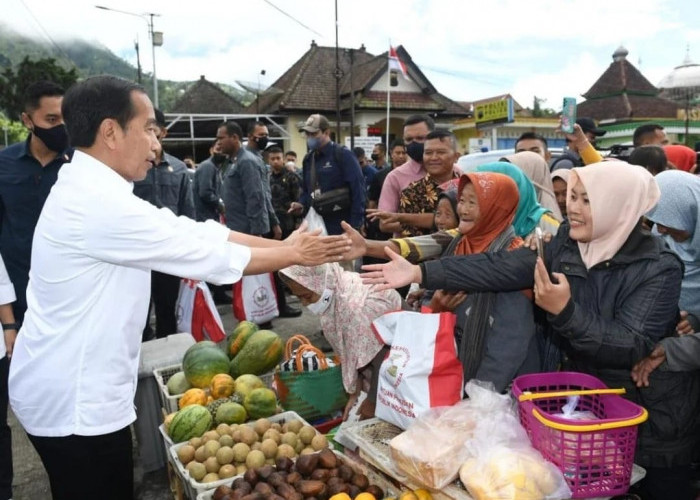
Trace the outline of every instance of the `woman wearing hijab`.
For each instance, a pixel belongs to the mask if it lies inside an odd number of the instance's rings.
[[[679,170],[667,170],[655,176],[662,194],[659,203],[647,214],[647,218],[655,224],[652,231],[662,235],[669,246],[683,261],[685,268],[681,289],[679,304],[681,320],[676,327],[679,337],[671,337],[663,339],[650,355],[635,366],[632,375],[639,386],[649,385],[649,374],[665,361],[667,370],[676,371],[700,370],[700,197],[700,178]]]
[[[362,387],[358,382],[358,372],[372,363],[372,382],[369,389],[368,397],[369,405],[364,416],[368,417],[373,416],[373,406],[376,399],[376,380],[381,359],[380,352],[384,346],[375,336],[371,327],[372,321],[383,314],[401,309],[401,298],[396,290],[379,290],[377,286],[364,285],[357,273],[344,271],[337,262],[314,267],[293,266],[280,270],[280,275],[290,288],[291,292],[299,297],[303,305],[319,317],[324,336],[340,359],[344,389],[352,396],[347,404],[345,417],[357,398]]]
[[[548,164],[544,158],[538,154],[528,151],[523,151],[518,153],[504,157],[500,161],[506,161],[515,165],[522,170],[532,183],[535,188],[538,203],[551,212],[553,218],[560,222],[563,220],[561,211],[555,195]]]
[[[654,207],[659,197],[659,189],[652,175],[643,168],[616,160],[572,169],[568,190],[567,210],[569,219],[545,248],[544,262],[528,249],[492,254],[444,258],[414,266],[388,251],[392,263],[366,267],[365,282],[398,286],[406,282],[419,282],[428,287],[471,293],[477,292],[522,289],[534,286],[536,304],[547,313],[547,332],[566,354],[564,368],[595,375],[609,387],[626,389],[625,397],[645,407],[649,413],[649,421],[640,425],[635,462],[648,469],[642,484],[643,498],[692,500],[690,462],[700,440],[700,379],[696,372],[656,371],[650,374],[648,387],[637,388],[629,373],[637,360],[647,356],[661,339],[674,335],[683,269],[682,261],[660,239],[641,229],[640,217]]]
[[[553,215],[551,210],[538,204],[536,190],[531,181],[520,168],[508,162],[495,162],[482,165],[477,168],[477,172],[494,172],[504,174],[512,178],[517,185],[520,199],[513,224],[516,235],[525,238],[535,231],[536,226],[541,228],[544,233],[556,234],[559,228],[560,222]]]
[[[567,214],[566,210],[567,186],[569,181],[570,171],[569,169],[559,169],[551,172],[551,176],[552,184],[555,197],[563,217],[566,218]]]
[[[437,292],[431,303],[431,309],[436,310],[453,309],[459,319],[455,326],[458,356],[463,366],[465,383],[473,378],[493,383],[497,392],[506,390],[514,378],[521,374],[535,372],[540,368],[530,290],[522,291],[473,293],[454,300]],[[519,200],[518,190],[514,181],[507,176],[495,173],[469,173],[461,176],[458,187],[459,233],[450,243],[442,255],[466,255],[492,253],[502,250],[513,250],[522,246],[523,240],[516,235],[512,226]]]
[[[664,145],[663,148],[669,162],[678,169],[686,172],[695,173],[697,160],[697,153],[692,149],[684,145]]]
[[[504,391],[516,375],[538,371],[539,363],[531,294],[517,290],[500,293],[447,294],[437,290],[427,309],[434,311],[454,310],[460,320],[455,327],[459,358],[464,368],[465,382],[472,378],[493,382],[497,391]],[[363,247],[361,251],[373,256],[383,256],[385,247],[398,251],[414,262],[441,256],[488,254],[504,249],[509,251],[520,247],[523,242],[512,227],[520,203],[517,185],[508,176],[490,172],[474,172],[460,176],[458,210],[460,221],[457,230],[441,231],[428,235],[385,241],[363,240],[359,233],[354,232],[353,241]],[[433,291],[441,287],[426,287]]]

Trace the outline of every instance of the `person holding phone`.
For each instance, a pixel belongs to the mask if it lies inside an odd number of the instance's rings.
[[[690,463],[700,442],[700,379],[695,372],[651,372],[649,387],[637,387],[629,374],[635,363],[649,354],[659,341],[675,334],[677,311],[683,273],[682,261],[660,239],[643,230],[640,217],[657,204],[660,190],[653,176],[643,168],[618,161],[607,161],[572,170],[568,186],[567,211],[569,217],[549,244],[544,247],[545,263],[529,249],[444,258],[414,266],[389,250],[390,263],[365,267],[364,282],[394,287],[414,281],[429,287],[471,293],[516,290],[534,286],[535,302],[546,314],[546,333],[554,346],[559,347],[566,356],[561,358],[563,368],[595,375],[609,387],[626,389],[625,397],[647,409],[650,419],[639,427],[635,462],[648,470],[641,484],[644,499],[693,499]]]
[[[550,170],[553,171],[559,169],[569,169],[598,161],[601,161],[602,157],[595,151],[596,139],[606,134],[606,131],[597,127],[593,119],[586,117],[577,118],[571,132],[564,131],[564,124],[562,119],[562,131],[566,137],[567,148],[562,155],[550,164]],[[591,145],[591,151],[587,151]]]

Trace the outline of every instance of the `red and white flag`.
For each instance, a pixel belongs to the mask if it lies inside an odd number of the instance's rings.
[[[400,71],[404,77],[408,80],[409,79],[405,63],[400,59],[395,48],[390,46],[388,60],[389,66],[389,70]]]

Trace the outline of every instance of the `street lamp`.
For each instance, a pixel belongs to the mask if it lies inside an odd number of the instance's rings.
[[[154,103],[155,107],[159,108],[158,87],[156,71],[155,46],[163,46],[163,32],[158,31],[154,31],[153,18],[160,16],[160,14],[152,13],[146,13],[140,14],[112,8],[104,6],[95,5],[96,8],[108,11],[111,11],[138,17],[146,21],[148,28],[152,44],[153,81]]]

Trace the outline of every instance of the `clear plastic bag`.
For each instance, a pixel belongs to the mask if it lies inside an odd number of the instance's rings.
[[[493,418],[512,407],[511,399],[492,390],[492,384],[483,384],[479,382],[471,381],[466,385],[470,399],[459,402],[450,407],[433,408],[413,422],[406,431],[392,439],[389,443],[392,457],[398,469],[420,483],[430,488],[441,489],[457,478],[460,465],[470,457],[470,450],[464,445],[472,439],[480,420]]]
[[[475,384],[470,387],[471,381],[467,386],[467,392],[472,399],[477,398],[482,401],[481,406],[493,409],[490,414],[478,420],[472,438],[463,445],[468,458],[462,462],[459,472],[460,479],[474,500],[555,500],[571,497],[571,492],[558,468],[544,459],[540,453],[533,448],[525,431],[521,425],[517,414],[515,402],[508,396],[492,393]]]

